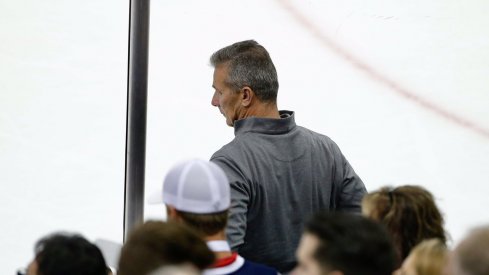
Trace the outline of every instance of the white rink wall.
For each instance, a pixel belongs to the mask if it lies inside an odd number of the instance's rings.
[[[389,1],[195,1],[151,1],[151,20],[146,182],[146,194],[159,188],[166,170],[176,161],[196,157],[207,159],[216,150],[233,138],[233,130],[225,125],[224,118],[210,105],[212,74],[207,58],[217,49],[240,40],[255,39],[268,49],[277,67],[280,83],[279,108],[296,111],[297,123],[324,134],[335,140],[370,191],[385,185],[421,184],[433,192],[446,218],[446,227],[456,244],[471,226],[489,222],[487,194],[489,174],[489,79],[489,20],[484,13],[489,7],[486,1]],[[62,1],[0,1],[0,151],[0,215],[4,218],[1,243],[0,274],[9,274],[31,260],[35,241],[46,234],[61,230],[81,233],[92,241],[99,237],[122,242],[127,52],[128,3],[111,0],[78,3]],[[146,219],[164,219],[164,209],[159,206],[146,205]],[[466,121],[457,124],[454,117]]]

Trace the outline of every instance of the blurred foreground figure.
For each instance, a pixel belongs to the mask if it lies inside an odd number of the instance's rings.
[[[160,268],[168,266],[181,266],[188,271],[197,273],[213,263],[214,257],[212,253],[197,233],[183,225],[156,221],[148,221],[138,227],[130,234],[128,239],[122,248],[117,275],[146,275]]]
[[[406,259],[413,247],[426,239],[436,238],[445,244],[447,239],[445,231],[443,226],[444,220],[435,202],[432,194],[427,190],[420,186],[405,185],[396,188],[384,187],[377,191],[369,193],[363,198],[362,205],[362,211],[364,215],[377,221],[385,225],[392,237],[397,251],[398,261],[398,268],[405,259]]]
[[[447,269],[449,255],[449,251],[446,246],[445,243],[438,239],[431,239],[423,241],[412,249],[412,251],[403,263],[401,268],[394,273],[396,275],[444,275]]]
[[[395,252],[390,238],[383,226],[376,222],[358,215],[339,213],[320,213],[315,216],[306,226],[304,234],[303,233],[297,253],[298,265],[292,274],[297,275],[391,275],[394,269],[395,261]]]
[[[85,238],[79,235],[70,235],[58,233],[46,237],[39,240],[35,246],[35,258],[29,265],[26,273],[18,272],[18,274],[37,275],[106,275],[111,271],[107,267],[102,254],[99,248],[85,239]]]
[[[235,139],[212,155],[211,160],[222,168],[228,177],[231,187],[231,205],[227,233],[231,248],[247,259],[277,268],[281,272],[290,271],[296,264],[294,255],[305,221],[314,213],[321,210],[360,212],[361,199],[366,191],[364,185],[338,147],[329,137],[296,125],[294,111],[279,111],[277,105],[278,81],[276,69],[266,49],[255,41],[249,40],[236,43],[219,50],[211,56],[210,61],[214,68],[213,83],[214,92],[211,103],[225,117],[227,125],[234,127]],[[308,91],[297,91],[304,94]]]
[[[147,275],[199,275],[201,274],[199,271],[194,268],[187,266],[165,266],[154,271]]]
[[[477,228],[471,231],[470,233],[455,249],[451,259],[451,275],[489,275],[489,225],[486,226]]]

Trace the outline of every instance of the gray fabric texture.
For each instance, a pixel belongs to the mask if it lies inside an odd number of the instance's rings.
[[[354,171],[335,143],[328,137],[296,125],[293,111],[280,111],[281,119],[257,118],[248,118],[236,121],[234,126],[235,138],[212,156],[211,160],[224,170],[230,182],[231,190],[231,202],[230,215],[227,230],[227,237],[232,249],[247,259],[273,267],[282,272],[289,272],[295,265],[295,253],[305,223],[311,215],[319,211],[340,211],[361,212],[361,200],[366,191],[364,184]]]

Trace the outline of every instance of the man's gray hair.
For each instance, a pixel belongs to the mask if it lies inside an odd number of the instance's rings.
[[[237,91],[246,86],[250,87],[260,101],[267,102],[276,102],[279,84],[278,85],[277,72],[269,54],[265,48],[253,40],[247,40],[232,44],[219,50],[213,54],[210,59],[211,65],[215,67],[224,64],[228,65],[228,76],[225,83],[234,90]]]

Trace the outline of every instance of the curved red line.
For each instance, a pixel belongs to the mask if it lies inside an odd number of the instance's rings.
[[[292,17],[319,40],[323,46],[327,47],[350,63],[353,66],[367,74],[371,78],[379,82],[388,87],[398,95],[417,104],[419,106],[436,114],[459,126],[473,131],[488,139],[489,139],[489,130],[451,112],[439,106],[432,102],[417,95],[404,87],[395,81],[384,75],[343,48],[332,39],[322,33],[320,28],[315,25],[302,14],[287,0],[277,0],[279,4],[287,10]]]

